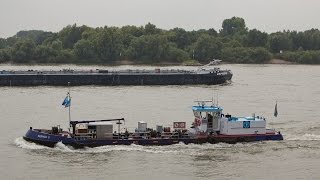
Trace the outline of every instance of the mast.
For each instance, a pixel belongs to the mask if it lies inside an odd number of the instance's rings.
[[[68,106],[69,116],[69,123],[71,123],[71,104]],[[71,98],[70,91],[70,82],[68,82],[68,93],[70,104],[71,102]]]

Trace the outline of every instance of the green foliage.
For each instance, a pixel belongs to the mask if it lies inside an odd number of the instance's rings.
[[[25,40],[21,40],[17,42],[14,46],[12,50],[12,59],[17,63],[25,63],[29,61],[27,60],[31,60],[34,56],[35,49],[35,45],[34,41],[30,40],[31,39],[27,39]]]
[[[59,53],[51,47],[46,46],[42,45],[40,45],[36,47],[35,52],[35,58],[36,62],[41,63],[50,63],[50,61],[48,61],[52,58],[50,57],[54,57]]]
[[[5,48],[7,49],[0,49],[0,63],[7,62],[11,60],[12,59],[11,56],[12,56],[11,53],[11,49],[9,48]]]
[[[279,33],[274,33],[270,35],[269,42],[269,44],[271,52],[275,53],[279,53],[281,51],[290,50],[292,46],[292,42],[289,37],[287,33],[283,33],[277,32]]]
[[[172,40],[170,41],[176,44],[177,48],[182,49],[186,49],[190,44],[191,46],[191,39],[189,35],[188,36],[188,32],[181,28],[175,28],[168,32],[172,32],[173,33],[173,37],[169,40]]]
[[[112,27],[103,27],[93,28],[85,26],[70,25],[65,27],[60,31],[56,33],[46,32],[40,30],[20,31],[14,36],[7,38],[0,38],[0,62],[27,63],[72,63],[93,64],[104,63],[102,64],[116,63],[122,60],[127,60],[142,63],[150,64],[166,62],[179,63],[189,63],[196,64],[200,62],[204,64],[209,62],[210,60],[218,58],[230,63],[266,63],[273,57],[291,61],[297,63],[320,64],[320,31],[317,29],[311,29],[303,32],[291,31],[285,31],[268,34],[255,29],[249,30],[246,26],[244,19],[237,17],[223,20],[222,29],[218,32],[214,29],[203,29],[188,31],[182,28],[176,28],[168,30],[163,30],[150,23],[139,27],[134,26]]]
[[[170,47],[169,45],[168,52],[165,59],[168,61],[175,62],[180,62],[180,63],[185,61],[189,59],[189,57],[188,53],[181,49],[177,48],[172,45]]]
[[[165,54],[167,51],[169,46],[168,41],[166,37],[162,35],[145,35],[138,38],[136,38],[132,41],[131,45],[133,53],[133,58],[141,61],[145,63],[150,63],[157,62],[155,63],[161,62],[159,61],[166,58]]]
[[[93,42],[89,41],[90,40],[80,39],[74,46],[74,51],[75,55],[80,62],[84,62],[91,60],[91,61],[97,58],[96,55],[94,46]]]
[[[58,36],[61,41],[63,45],[63,48],[70,49],[72,49],[75,43],[82,38],[82,33],[88,28],[85,26],[77,27],[75,23],[74,25],[70,26],[70,25],[62,29],[58,34]]]
[[[39,30],[31,30],[29,31],[19,31],[16,35],[17,38],[24,39],[30,39],[34,41],[36,45],[41,44],[45,41],[44,40],[48,38],[53,36],[53,33],[51,32],[46,32]]]
[[[224,43],[223,44],[224,48],[231,48],[242,47],[242,45],[239,41],[232,39],[233,40],[229,40]]]
[[[218,39],[214,37],[207,35],[202,35],[197,41],[194,45],[194,51],[195,59],[199,60],[201,62],[207,62],[215,58],[220,58],[222,47],[222,42]]]
[[[6,46],[6,39],[0,38],[0,49],[4,49]]]
[[[55,63],[74,63],[75,56],[74,55],[73,51],[68,49],[63,49],[65,50],[60,51],[57,56],[52,59],[52,62]]]
[[[259,47],[257,48],[252,48],[250,54],[250,61],[254,63],[265,63],[269,61],[270,59],[271,61],[272,55],[266,48]]]
[[[224,36],[231,36],[236,34],[237,33],[245,33],[247,30],[245,22],[243,18],[237,17],[233,17],[230,19],[225,19],[222,24],[222,29],[220,33]]]
[[[95,51],[99,59],[104,63],[115,61],[120,59],[122,54],[122,47],[123,47],[121,35],[121,31],[117,28],[108,28],[106,27],[98,33],[97,36],[98,37],[93,40],[93,46],[95,47]]]
[[[268,34],[255,29],[249,31],[246,37],[246,45],[250,47],[266,47],[266,46],[268,42]]]
[[[144,34],[147,35],[159,34],[161,31],[160,29],[156,28],[157,27],[149,22],[150,23],[146,24],[144,30],[145,28],[145,30]]]
[[[222,50],[222,54],[221,57],[227,61],[230,61],[236,63],[264,63],[270,60],[272,56],[271,55],[266,48],[251,48],[241,47],[237,47],[235,48],[225,48]]]
[[[56,40],[52,42],[50,46],[51,48],[57,51],[61,51],[63,49],[62,42],[60,40]]]
[[[288,51],[280,54],[276,54],[275,56],[276,58],[280,58],[285,60],[297,63],[308,64],[320,64],[320,50],[310,50],[306,51],[294,51],[296,52]]]

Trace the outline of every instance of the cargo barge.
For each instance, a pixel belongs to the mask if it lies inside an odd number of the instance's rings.
[[[231,79],[233,75],[230,70],[222,70],[216,67],[209,69],[203,67],[196,70],[165,70],[161,69],[147,70],[120,70],[116,71],[102,70],[99,69],[86,71],[74,70],[48,71],[29,70],[27,71],[0,71],[0,86],[65,86],[70,82],[73,86],[88,85],[116,86],[121,85],[194,85],[198,84],[213,85],[225,83]]]
[[[55,126],[50,129],[33,129],[31,126],[23,138],[27,141],[50,147],[54,147],[59,142],[77,148],[102,146],[111,145],[129,145],[133,144],[142,145],[168,145],[180,143],[190,144],[191,143],[197,144],[208,143],[217,143],[221,142],[228,143],[246,142],[272,140],[283,140],[282,134],[278,131],[266,128],[267,123],[265,118],[260,116],[239,117],[235,117],[228,114],[223,114],[223,109],[216,104],[209,105],[205,105],[206,101],[197,101],[198,105],[192,106],[192,110],[194,115],[194,119],[188,129],[187,122],[173,122],[173,127],[165,127],[160,124],[155,129],[147,127],[147,122],[139,121],[138,126],[134,132],[129,132],[126,128],[122,128],[125,118],[98,120],[87,120],[73,121],[69,120],[70,127],[69,131],[63,131],[59,126]],[[62,105],[70,107],[71,99],[69,93]],[[114,124],[116,124],[118,131],[114,131]]]

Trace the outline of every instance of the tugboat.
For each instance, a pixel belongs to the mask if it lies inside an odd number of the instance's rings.
[[[191,107],[194,115],[194,119],[190,128],[186,129],[186,122],[173,122],[173,127],[164,127],[158,124],[155,129],[148,128],[146,122],[142,121],[138,121],[138,126],[134,132],[120,132],[120,127],[125,120],[124,118],[99,120],[94,120],[72,121],[69,119],[71,130],[67,131],[63,131],[59,126],[55,126],[50,129],[33,129],[31,126],[23,138],[27,141],[33,142],[37,144],[53,147],[59,142],[76,148],[91,147],[110,145],[129,145],[133,144],[142,145],[168,145],[180,143],[190,144],[191,143],[197,144],[208,143],[217,143],[221,142],[228,143],[248,142],[270,140],[283,140],[282,134],[278,131],[266,128],[267,123],[265,118],[260,116],[240,117],[236,117],[222,113],[223,109],[219,106],[214,104],[213,101],[195,101],[199,104]],[[69,92],[62,104],[70,110],[71,98]],[[118,127],[118,131],[113,131],[113,121]],[[205,105],[209,102],[213,105]]]

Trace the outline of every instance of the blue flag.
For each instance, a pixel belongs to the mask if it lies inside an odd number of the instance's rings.
[[[71,105],[71,99],[69,93],[64,100],[62,104],[63,106],[68,107]]]

